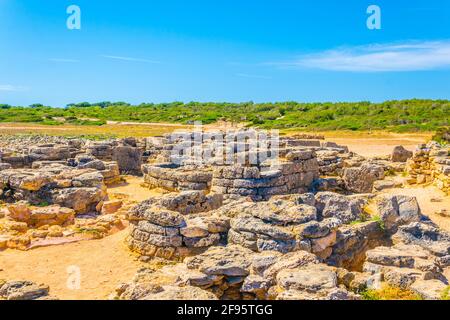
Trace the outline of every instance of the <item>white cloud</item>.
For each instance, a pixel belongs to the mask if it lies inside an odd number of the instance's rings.
[[[268,76],[256,75],[241,73],[237,73],[236,76],[246,78],[263,79],[272,79],[272,78]]]
[[[444,41],[411,42],[380,44],[352,47],[347,47],[330,50],[308,55],[304,55],[291,62],[276,64],[280,66],[310,68],[334,71],[357,72],[395,72],[418,71],[433,70],[446,68],[450,68],[450,40]]]
[[[9,84],[3,85],[0,84],[0,91],[15,92],[28,90],[27,89],[26,87],[10,85]]]
[[[129,57],[120,56],[108,55],[102,55],[103,58],[126,61],[135,62],[142,62],[155,64],[159,64],[160,62],[158,61],[145,59]]]

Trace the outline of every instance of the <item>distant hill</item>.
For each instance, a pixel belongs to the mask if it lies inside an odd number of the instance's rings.
[[[63,123],[86,125],[101,125],[109,121],[150,122],[160,122],[190,124],[197,120],[207,124],[219,121],[227,121],[243,123],[253,126],[282,129],[291,128],[314,130],[387,130],[400,132],[405,131],[433,131],[450,126],[450,100],[414,100],[387,101],[382,103],[359,102],[351,103],[304,103],[292,102],[258,103],[249,102],[239,103],[208,103],[192,102],[188,103],[178,102],[156,104],[148,103],[133,105],[123,102],[110,102],[70,104],[64,108],[56,108],[35,104],[28,107],[13,106],[0,104],[0,122],[26,122],[56,125]]]

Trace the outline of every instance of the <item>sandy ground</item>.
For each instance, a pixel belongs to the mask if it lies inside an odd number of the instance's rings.
[[[39,283],[43,283],[50,286],[50,293],[60,299],[78,300],[89,299],[106,299],[120,283],[130,281],[139,268],[140,265],[125,246],[124,239],[128,230],[124,230],[106,238],[98,240],[85,241],[59,246],[40,248],[25,252],[21,251],[9,250],[0,253],[0,278],[10,280],[29,280]],[[80,270],[81,284],[79,289],[71,288],[70,281],[73,276],[73,265]]]
[[[115,198],[126,199],[133,202],[141,202],[148,199],[149,197],[159,195],[162,193],[162,190],[150,190],[140,185],[144,182],[142,177],[129,176],[125,176],[126,182],[116,185],[108,187],[108,193],[111,198]]]
[[[335,142],[339,144],[348,146],[350,150],[362,156],[366,157],[385,156],[391,154],[395,146],[402,145],[407,149],[411,151],[415,149],[418,144],[425,142],[424,140],[419,140],[415,141],[398,139],[364,139],[364,140],[348,138],[336,138],[334,139],[327,139],[327,140]]]

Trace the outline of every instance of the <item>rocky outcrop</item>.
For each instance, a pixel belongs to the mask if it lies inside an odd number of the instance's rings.
[[[5,300],[56,300],[56,298],[49,296],[49,287],[45,285],[38,285],[30,281],[4,281],[0,280],[0,300],[4,299]]]
[[[414,223],[399,227],[398,231],[392,238],[395,246],[390,247],[378,247],[368,251],[366,261],[364,264],[364,271],[373,274],[378,274],[382,280],[392,286],[410,290],[415,292],[425,299],[440,299],[444,291],[449,284],[448,272],[450,265],[450,239],[449,235],[440,231],[433,226],[428,224],[414,222]]]
[[[44,203],[60,205],[74,210],[78,214],[98,211],[97,206],[106,198],[106,190],[103,177],[100,173],[95,170],[89,169],[78,170],[63,166],[54,167],[32,170],[25,169],[15,170],[5,170],[0,172],[0,182],[1,196],[5,201],[10,202],[25,200],[34,205],[40,205]]]
[[[375,198],[374,201],[376,206],[375,213],[376,216],[380,217],[386,230],[391,233],[395,233],[399,226],[420,221],[422,217],[420,208],[416,198],[415,197],[400,195],[382,195]]]
[[[443,261],[443,265],[448,264],[444,261],[450,260],[450,234],[438,229],[434,224],[414,222],[398,228],[398,232],[392,237],[393,242],[397,244],[409,244],[421,246],[424,249],[429,251],[434,255],[438,256]]]

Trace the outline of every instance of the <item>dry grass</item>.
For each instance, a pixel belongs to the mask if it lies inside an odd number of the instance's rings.
[[[190,126],[176,125],[156,124],[140,125],[134,124],[130,125],[118,124],[109,124],[101,126],[60,125],[56,126],[34,124],[16,123],[2,123],[0,126],[0,134],[37,134],[57,136],[78,136],[82,135],[89,136],[108,136],[121,138],[133,136],[134,137],[141,137],[156,136],[172,132],[178,129],[186,129]]]
[[[388,285],[384,285],[381,289],[377,290],[369,290],[365,291],[362,295],[365,300],[422,300],[421,296],[409,290],[405,290],[400,288],[394,287]]]
[[[177,124],[153,123],[144,123],[140,124],[136,123],[111,123],[101,126],[77,125],[64,124],[55,126],[30,123],[0,123],[0,134],[37,134],[60,135],[103,135],[108,134],[120,136],[135,136],[139,137],[159,135],[179,129],[188,129],[192,126]],[[396,142],[396,140],[416,142],[419,141],[425,141],[431,139],[433,133],[429,132],[413,133],[394,133],[386,131],[328,131],[308,132],[290,129],[291,130],[280,130],[281,134],[286,135],[291,135],[299,133],[322,135],[327,139],[339,138],[348,139],[381,140],[379,139]],[[216,124],[204,126],[209,129],[231,127],[230,123],[216,123]]]

